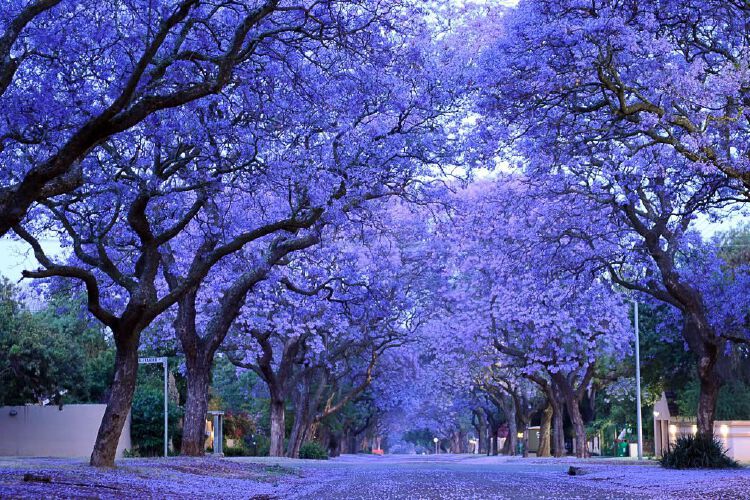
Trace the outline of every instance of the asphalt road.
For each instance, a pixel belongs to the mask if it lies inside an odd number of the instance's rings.
[[[122,459],[113,470],[89,467],[85,459],[0,458],[0,500],[24,498],[96,498],[109,499],[136,498],[213,498],[266,500],[279,499],[574,499],[750,499],[750,468],[714,471],[698,470],[675,471],[663,469],[653,462],[639,463],[632,460],[574,459],[546,459],[466,455],[396,456],[349,455],[326,461],[260,457],[245,458],[185,457]],[[580,467],[583,474],[572,476],[566,474],[570,466]]]
[[[566,474],[570,465],[569,461],[511,459],[500,457],[478,457],[469,455],[413,456],[394,455],[381,457],[365,456],[345,456],[325,462],[281,460],[281,465],[301,468],[302,479],[279,496],[283,498],[306,499],[480,499],[559,499],[564,498],[637,499],[654,497],[637,491],[626,492],[620,488],[606,489],[595,487],[582,480],[583,476],[573,477]]]
[[[630,460],[610,460],[545,459],[464,455],[417,456],[399,455],[384,456],[350,455],[327,461],[306,461],[283,459],[265,459],[300,470],[300,478],[293,484],[285,484],[283,490],[278,492],[279,498],[302,499],[574,499],[750,499],[750,470],[712,471],[676,471],[663,469],[653,462],[640,463]],[[570,476],[567,472],[571,465],[582,468],[583,475]]]

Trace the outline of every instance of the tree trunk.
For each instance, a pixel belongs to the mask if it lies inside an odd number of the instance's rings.
[[[270,416],[270,444],[269,455],[273,457],[284,457],[285,422],[285,403],[283,399],[279,400],[272,397],[271,399]]]
[[[330,432],[328,439],[328,451],[330,457],[335,457],[339,456],[340,439],[340,435],[336,432]]]
[[[537,457],[551,457],[551,433],[552,421],[554,412],[552,403],[549,401],[543,412],[540,427],[539,447],[537,451]]]
[[[711,352],[706,355],[699,358],[699,364],[698,369],[700,384],[700,390],[697,414],[697,433],[706,437],[712,437],[714,430],[714,424],[716,408],[721,382],[716,372],[716,364],[717,358],[716,353]]]
[[[311,429],[310,414],[303,414],[299,423],[296,416],[289,439],[288,450],[288,456],[291,458],[299,458],[299,451],[301,447],[311,434]]]
[[[488,415],[488,426],[489,438],[488,455],[497,456],[500,452],[498,433],[499,434],[500,425],[498,421]]]
[[[553,456],[559,458],[565,456],[567,452],[565,445],[564,431],[563,408],[561,404],[553,404],[554,409],[553,412],[553,429],[552,434],[553,450]]]
[[[514,456],[517,452],[517,434],[518,430],[517,423],[517,416],[515,403],[511,397],[509,401],[503,398],[504,404],[504,408],[508,422],[508,437],[507,439],[509,443],[508,448],[508,456]]]
[[[515,414],[512,420],[509,420],[508,425],[508,437],[507,439],[509,443],[508,446],[508,455],[512,456],[516,455],[517,447],[517,424],[515,420]]]
[[[110,394],[105,412],[100,425],[92,454],[90,460],[90,465],[98,467],[113,467],[119,441],[124,425],[130,411],[137,378],[138,362],[138,333],[134,332],[130,336],[130,342],[122,343],[117,343],[115,362],[115,371]]]
[[[487,423],[484,414],[481,412],[476,412],[476,416],[477,422],[476,427],[478,439],[478,446],[477,453],[481,454],[487,452]]]
[[[564,391],[563,392],[567,409],[572,423],[574,432],[575,450],[576,457],[581,458],[586,458],[588,454],[586,439],[586,431],[581,412],[579,406],[578,401],[574,396],[571,391]]]
[[[548,396],[553,409],[552,422],[553,422],[552,435],[552,448],[553,456],[559,458],[564,456],[568,453],[565,446],[564,427],[564,407],[561,401],[556,384],[554,383]]]
[[[200,456],[204,455],[206,417],[209,399],[209,386],[211,370],[211,363],[201,358],[186,356],[187,380],[187,396],[185,408],[181,454],[185,456]]]

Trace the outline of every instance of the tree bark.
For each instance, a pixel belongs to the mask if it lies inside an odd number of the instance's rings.
[[[477,422],[478,446],[477,453],[486,453],[487,449],[487,425],[486,420],[482,412],[476,412]]]
[[[186,356],[187,380],[187,396],[185,408],[181,454],[185,456],[202,456],[205,452],[205,429],[209,398],[209,387],[211,371],[211,363],[201,359],[196,359],[190,356]]]
[[[134,332],[129,337],[131,341],[123,343],[117,343],[114,378],[106,409],[100,425],[92,454],[90,460],[90,465],[98,467],[113,467],[119,441],[124,425],[130,411],[137,379],[138,361],[138,333]]]
[[[515,403],[512,399],[512,396],[507,398],[503,398],[505,412],[508,425],[508,439],[507,437],[508,445],[508,456],[516,456],[518,440],[517,435],[518,430],[517,423],[517,416]]]
[[[565,376],[558,372],[554,376],[556,384],[562,394],[574,430],[575,450],[576,457],[585,459],[588,455],[585,427],[579,405],[579,401],[574,390]]]
[[[540,427],[539,447],[537,451],[537,457],[551,457],[551,433],[552,421],[554,412],[552,403],[549,401],[543,412]]]
[[[565,456],[567,452],[565,446],[563,411],[563,406],[557,402],[553,404],[553,429],[552,434],[553,450],[553,456],[559,458]]]
[[[717,375],[716,370],[716,366],[717,356],[709,354],[699,358],[699,365],[698,369],[700,385],[700,392],[697,413],[697,433],[702,436],[707,437],[713,437],[715,415],[719,392],[722,384]]]
[[[500,426],[499,419],[496,419],[492,414],[492,413],[485,409],[485,414],[487,418],[489,439],[488,447],[487,449],[488,455],[492,455],[494,456],[498,455],[500,451],[499,449],[498,434]]]
[[[269,455],[273,457],[284,457],[285,419],[285,404],[284,399],[280,400],[273,398],[271,399],[270,416],[270,434],[271,432]]]
[[[306,398],[304,401],[298,402],[298,407],[295,411],[295,416],[291,431],[287,448],[287,456],[291,458],[298,458],[301,445],[303,444],[309,433],[311,422],[310,410],[308,406]]]

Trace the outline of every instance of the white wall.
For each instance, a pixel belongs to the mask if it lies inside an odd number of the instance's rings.
[[[10,406],[0,407],[0,456],[74,457],[89,457],[92,451],[100,423],[106,407],[103,403],[64,405],[62,411],[56,406]],[[117,458],[122,457],[124,449],[131,449],[130,428],[130,415],[128,415],[117,449]],[[10,416],[13,410],[18,414]]]

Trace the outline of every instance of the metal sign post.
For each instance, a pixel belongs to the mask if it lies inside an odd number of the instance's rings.
[[[167,357],[148,357],[144,358],[139,358],[139,364],[154,364],[163,363],[164,381],[164,457],[168,457],[168,368]]]
[[[634,300],[634,319],[635,341],[636,375],[636,388],[637,422],[637,456],[638,460],[643,460],[643,435],[642,426],[641,387],[640,360],[639,317],[638,302]]]

